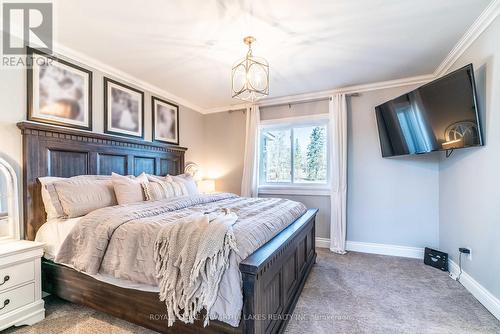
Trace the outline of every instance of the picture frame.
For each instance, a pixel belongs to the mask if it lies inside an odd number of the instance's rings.
[[[152,119],[153,141],[177,145],[179,145],[179,106],[177,105],[159,98],[152,96]]]
[[[104,76],[104,132],[109,134],[144,139],[144,92],[140,90]]]
[[[27,66],[27,119],[30,121],[92,131],[92,85],[93,75],[92,71],[74,64],[69,61],[50,55],[31,47],[27,47],[27,55],[31,66]]]

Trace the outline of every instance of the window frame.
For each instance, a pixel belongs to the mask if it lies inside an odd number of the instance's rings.
[[[317,115],[283,118],[261,121],[258,128],[258,145],[257,156],[258,160],[257,164],[258,172],[258,190],[259,194],[267,194],[316,195],[330,195],[331,183],[330,166],[331,162],[330,155],[330,122],[328,114],[317,114]],[[326,168],[327,170],[325,183],[294,183],[294,150],[295,146],[293,128],[308,127],[310,126],[326,126]],[[263,159],[261,155],[261,132],[264,130],[285,130],[290,130],[291,141],[290,144],[291,165],[291,182],[276,182],[270,183],[263,181],[262,174],[262,165]]]

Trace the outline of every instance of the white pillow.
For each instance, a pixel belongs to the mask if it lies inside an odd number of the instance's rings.
[[[47,176],[38,178],[38,179],[41,184],[41,193],[42,199],[47,216],[47,221],[54,219],[67,218],[67,214],[65,212],[54,184],[66,181],[76,184],[84,185],[92,182],[96,180],[111,180],[111,176],[99,175],[80,175],[68,178]],[[112,205],[116,205],[116,202]]]
[[[187,190],[189,195],[195,195],[199,194],[199,191],[197,187],[196,183],[191,175],[187,174],[182,174],[175,176],[171,176],[174,181],[180,182],[184,184]]]
[[[57,181],[65,180],[65,178],[55,177],[41,177],[39,179],[41,186],[41,193],[42,199],[47,216],[47,221],[59,218],[63,218],[65,215],[61,204],[53,183]]]
[[[119,205],[145,201],[145,196],[143,188],[148,185],[148,179],[145,173],[143,173],[135,178],[131,178],[114,173],[112,173],[112,181],[116,197]]]
[[[149,175],[148,176],[149,183],[145,187],[145,196],[147,201],[154,200],[159,200],[163,199],[176,197],[185,196],[189,194],[184,183],[175,181],[172,177],[168,176],[164,177]]]
[[[60,202],[67,217],[72,218],[83,216],[95,210],[106,207],[117,205],[117,201],[115,195],[112,181],[109,179],[83,179],[70,179],[63,181],[59,181],[53,182],[58,195]]]

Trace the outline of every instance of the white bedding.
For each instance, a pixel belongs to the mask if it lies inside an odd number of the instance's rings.
[[[63,242],[69,234],[72,229],[83,217],[77,217],[79,218],[65,219],[52,219],[43,224],[37,232],[35,239],[35,241],[44,243],[44,258],[53,261],[57,255]],[[94,275],[88,275],[98,280],[124,288],[133,289],[151,292],[159,292],[159,287],[145,284],[137,283],[122,279],[118,279],[107,275],[99,274]]]
[[[66,219],[54,219],[50,220],[43,224],[37,232],[35,239],[35,241],[41,242],[45,243],[44,248],[44,258],[49,260],[53,260],[56,256],[59,251],[60,247],[67,236],[71,230],[82,217]]]

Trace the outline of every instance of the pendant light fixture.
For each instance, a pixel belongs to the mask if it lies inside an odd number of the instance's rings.
[[[269,64],[265,59],[253,56],[252,51],[251,44],[255,42],[256,38],[252,36],[248,36],[243,39],[243,41],[248,47],[248,51],[246,57],[238,61],[232,68],[232,97],[250,102],[254,102],[263,97],[269,95]]]

